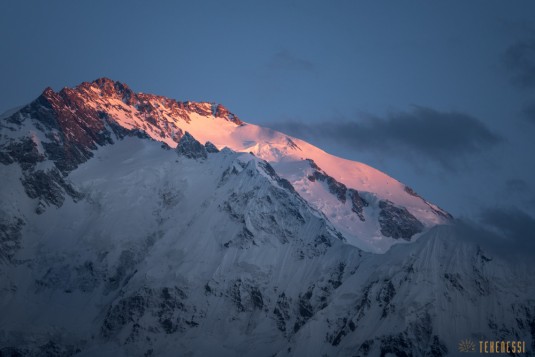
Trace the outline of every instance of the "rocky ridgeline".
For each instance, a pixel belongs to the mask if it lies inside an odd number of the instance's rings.
[[[162,120],[162,113],[189,122],[191,113],[209,115],[241,125],[241,120],[222,105],[213,103],[181,102],[160,96],[133,92],[127,85],[106,78],[102,78],[90,83],[85,82],[74,88],[65,88],[58,92],[48,88],[34,101],[2,121],[0,125],[4,131],[0,146],[0,162],[5,165],[18,163],[24,172],[24,187],[29,196],[40,200],[36,210],[41,214],[50,205],[60,207],[66,194],[75,200],[80,199],[81,194],[72,188],[64,176],[92,157],[94,152],[98,147],[108,145],[127,136],[133,136],[150,139],[146,131],[148,126],[157,129],[163,137],[168,136],[178,143],[184,134],[180,128],[169,128],[168,123]],[[115,118],[113,109],[117,109],[117,99],[129,107],[132,113],[143,119],[144,124],[128,129]],[[28,126],[33,126],[39,134],[20,136]],[[39,164],[47,161],[53,162],[53,166]],[[209,149],[213,151],[215,146],[211,145]],[[47,167],[42,170],[39,166]]]

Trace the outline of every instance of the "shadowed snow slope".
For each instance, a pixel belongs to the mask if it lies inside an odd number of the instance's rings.
[[[56,93],[48,89],[35,101],[0,120],[0,355],[59,356],[421,356],[456,355],[459,340],[525,340],[529,356],[535,348],[535,305],[532,279],[534,267],[510,263],[475,243],[466,232],[450,222],[450,216],[393,179],[365,165],[336,158],[304,142],[267,129],[245,123],[220,105],[174,101],[153,95],[135,94],[121,83],[103,79]]]

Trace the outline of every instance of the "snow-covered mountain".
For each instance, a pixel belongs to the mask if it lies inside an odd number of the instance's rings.
[[[73,89],[65,88],[58,93],[49,88],[34,102],[11,116],[3,132],[4,137],[9,143],[3,151],[3,162],[8,163],[14,159],[11,154],[17,155],[17,148],[24,145],[35,146],[32,150],[38,155],[33,159],[39,162],[51,159],[62,173],[68,172],[91,157],[96,148],[113,142],[113,133],[117,131],[147,136],[174,148],[186,131],[202,143],[210,142],[219,149],[226,147],[238,152],[252,153],[256,156],[269,162],[279,176],[288,180],[304,199],[317,209],[323,212],[349,243],[367,251],[384,252],[395,243],[415,240],[421,233],[438,224],[447,223],[451,218],[447,213],[418,196],[413,190],[394,179],[364,164],[335,157],[303,141],[269,129],[245,123],[221,105],[205,102],[179,102],[164,97],[133,92],[124,84],[103,78],[91,83],[84,83]],[[37,128],[24,118],[37,118]]]
[[[33,102],[1,117],[0,125],[0,203],[0,356],[6,355],[265,356],[456,356],[459,340],[526,340],[528,354],[535,350],[535,302],[531,266],[512,265],[475,244],[452,220],[451,216],[394,179],[366,165],[337,158],[301,140],[245,122],[219,104],[181,102],[158,96],[132,92],[126,85],[104,78],[56,93],[48,88]]]

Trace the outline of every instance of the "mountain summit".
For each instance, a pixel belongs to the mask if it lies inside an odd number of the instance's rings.
[[[0,356],[97,356],[440,356],[457,355],[459,341],[524,341],[529,356],[535,349],[535,306],[532,267],[508,264],[502,257],[477,245],[468,233],[453,223],[451,216],[394,179],[362,163],[337,158],[301,140],[241,120],[221,105],[205,102],[180,102],[164,97],[134,92],[125,85],[105,78],[56,92],[49,88],[33,102],[0,119]]]
[[[102,78],[90,83],[85,82],[74,88],[65,88],[57,93],[48,87],[38,99],[11,116],[7,121],[14,125],[21,124],[28,130],[26,138],[11,138],[4,129],[4,143],[0,153],[3,162],[8,163],[17,160],[17,147],[29,144],[35,154],[34,162],[51,159],[59,171],[65,174],[92,157],[96,149],[126,135],[147,136],[174,149],[186,132],[200,142],[209,142],[219,149],[226,147],[238,152],[250,153],[269,162],[277,174],[289,181],[302,198],[325,215],[349,243],[367,251],[384,252],[392,245],[400,242],[413,241],[433,226],[447,223],[452,219],[449,214],[420,197],[410,188],[383,173],[364,164],[335,157],[306,142],[266,128],[244,122],[220,104],[205,102],[181,102],[161,96],[133,92],[126,84]],[[15,126],[9,132],[17,130]]]

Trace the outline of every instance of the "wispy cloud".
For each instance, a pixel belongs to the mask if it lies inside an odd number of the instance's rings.
[[[287,50],[281,50],[273,55],[268,64],[268,68],[272,70],[281,70],[302,71],[315,72],[315,65],[310,61],[306,59],[299,57]]]
[[[486,151],[503,141],[499,135],[493,132],[480,120],[468,114],[457,112],[444,112],[425,107],[415,106],[411,111],[392,113],[384,118],[366,115],[363,120],[353,121],[336,119],[315,123],[294,121],[273,123],[272,127],[292,135],[310,140],[327,140],[352,150],[365,151],[382,154],[407,156],[412,159],[416,158],[430,160],[451,171],[455,171],[459,165],[466,157]]]
[[[519,41],[509,46],[505,52],[504,59],[505,64],[511,73],[513,83],[520,88],[525,89],[531,89],[535,88],[535,39],[531,39],[529,40]]]

